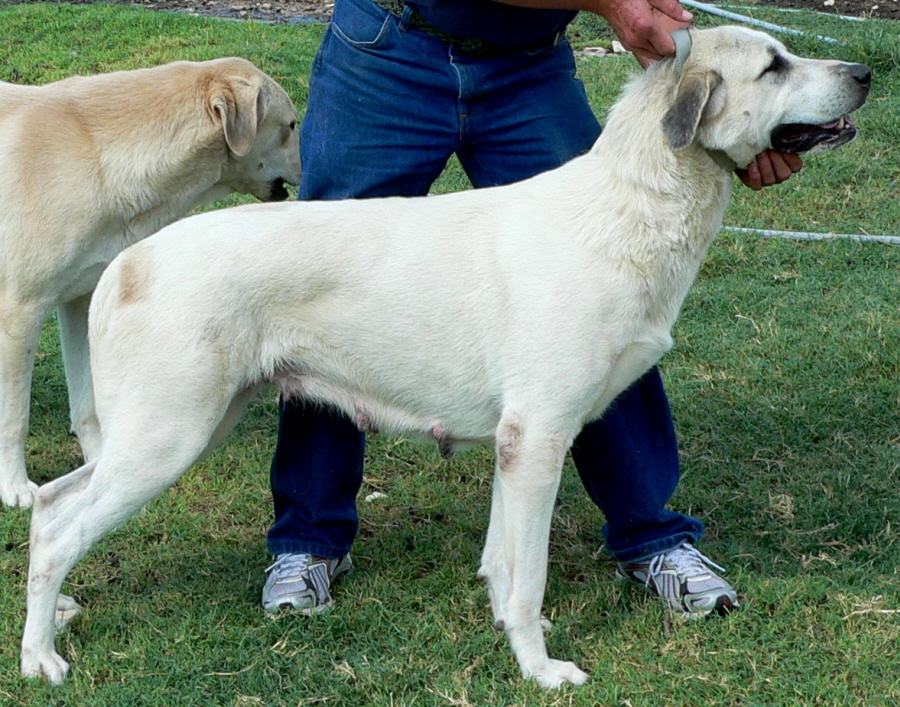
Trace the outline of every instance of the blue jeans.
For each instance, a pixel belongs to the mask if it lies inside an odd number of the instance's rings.
[[[489,59],[468,58],[447,43],[408,27],[409,7],[399,19],[368,0],[336,0],[332,21],[314,62],[307,113],[302,124],[302,200],[425,195],[454,152],[476,188],[506,184],[549,170],[590,149],[601,129],[590,108],[567,42]],[[704,528],[698,520],[665,509],[679,479],[678,452],[668,404],[658,371],[654,369],[618,398],[602,419],[586,426],[573,445],[573,458],[585,488],[606,517],[604,532],[607,550],[619,561],[640,559],[700,538]],[[270,473],[276,519],[266,539],[270,553],[307,552],[326,557],[340,557],[349,551],[358,529],[356,497],[362,481],[365,437],[348,418],[315,405],[290,402],[281,404],[278,441]]]

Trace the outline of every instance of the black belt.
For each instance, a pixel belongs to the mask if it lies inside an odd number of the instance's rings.
[[[411,12],[408,20],[409,26],[420,31],[452,45],[462,54],[476,58],[494,58],[522,51],[534,51],[548,47],[554,46],[564,37],[564,32],[558,32],[545,40],[536,44],[518,47],[510,47],[491,41],[454,35],[440,30],[432,24],[414,8],[410,8]],[[402,16],[407,6],[405,0],[372,0],[380,7],[398,18]]]

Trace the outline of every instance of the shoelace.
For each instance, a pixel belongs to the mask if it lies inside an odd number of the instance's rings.
[[[677,566],[683,575],[687,578],[695,577],[708,572],[708,568],[712,567],[719,571],[724,573],[726,570],[701,553],[689,543],[685,542],[680,546],[670,551],[659,554],[652,558],[648,567],[648,574],[644,584],[649,585],[651,579],[661,573],[663,566],[667,560],[673,565]]]
[[[297,575],[306,571],[313,556],[306,553],[285,553],[277,556],[275,562],[266,569],[265,572],[275,571],[276,581],[284,574]]]

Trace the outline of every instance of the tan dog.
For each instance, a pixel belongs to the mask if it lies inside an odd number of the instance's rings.
[[[729,201],[733,164],[744,166],[770,145],[838,146],[856,134],[846,114],[864,104],[871,72],[862,65],[802,59],[763,33],[732,27],[692,32],[694,50],[656,64],[629,84],[592,151],[555,170],[513,185],[417,199],[396,198],[245,206],[188,218],[122,253],[105,272],[91,307],[92,363],[103,442],[98,459],[38,490],[32,521],[27,617],[22,644],[22,673],[61,682],[69,666],[54,649],[55,611],[65,620],[78,606],[59,592],[68,570],[96,542],[176,481],[201,455],[222,440],[260,384],[274,383],[288,393],[337,405],[362,426],[425,434],[449,451],[463,444],[494,441],[497,457],[491,516],[479,574],[487,580],[496,626],[506,632],[523,674],[549,687],[588,679],[575,664],[548,658],[540,624],[551,516],[565,453],[585,422],[598,418],[617,395],[656,362],[671,345],[670,330]]]
[[[193,208],[236,191],[252,194],[266,201],[286,198],[285,183],[298,184],[300,171],[296,109],[278,84],[246,60],[230,58],[199,63],[179,62],[155,68],[69,79],[38,87],[0,83],[0,494],[4,505],[30,506],[36,486],[27,479],[24,455],[33,365],[41,326],[53,309],[57,308],[72,422],[87,461],[99,451],[99,431],[94,411],[87,346],[87,313],[91,294],[104,268],[120,251],[189,212]]]

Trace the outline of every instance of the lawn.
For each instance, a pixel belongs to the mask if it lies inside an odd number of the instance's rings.
[[[555,621],[547,641],[553,656],[574,660],[593,676],[587,686],[548,693],[520,679],[505,638],[492,628],[484,587],[475,577],[490,499],[491,454],[484,448],[444,462],[433,448],[402,438],[372,437],[360,502],[363,527],[353,552],[357,571],[338,585],[336,610],[326,616],[269,618],[258,604],[268,558],[263,540],[271,517],[267,473],[276,427],[274,392],[260,398],[230,440],[126,526],[103,541],[72,573],[67,588],[87,609],[58,640],[73,667],[68,682],[57,688],[18,677],[28,545],[28,511],[0,509],[0,703],[33,707],[225,706],[601,705],[646,706],[892,705],[900,701],[900,423],[900,247],[847,240],[800,242],[726,231],[713,245],[675,331],[676,347],[662,363],[680,439],[684,476],[672,506],[700,517],[708,527],[701,549],[726,567],[744,607],[726,620],[678,623],[644,593],[612,582],[612,564],[602,549],[601,518],[588,500],[573,469],[566,468],[554,522],[545,612]],[[309,70],[323,27],[237,23],[114,6],[30,4],[0,7],[0,80],[42,84],[65,76],[228,55],[244,55],[279,80],[303,112]],[[810,157],[803,172],[785,184],[758,194],[738,187],[725,224],[737,227],[900,236],[900,29],[888,21],[859,24],[814,15],[745,8],[760,17],[841,39],[839,46],[793,37],[788,43],[801,53],[865,61],[876,71],[871,101],[858,113],[859,139],[839,152]],[[32,479],[46,482],[79,465],[77,445],[68,434],[64,384],[54,323],[44,333],[37,365],[28,458]],[[600,118],[636,64],[627,57],[579,59],[579,70]],[[582,19],[572,37],[579,48],[607,37],[602,25]],[[438,190],[465,188],[459,169],[450,167]]]

